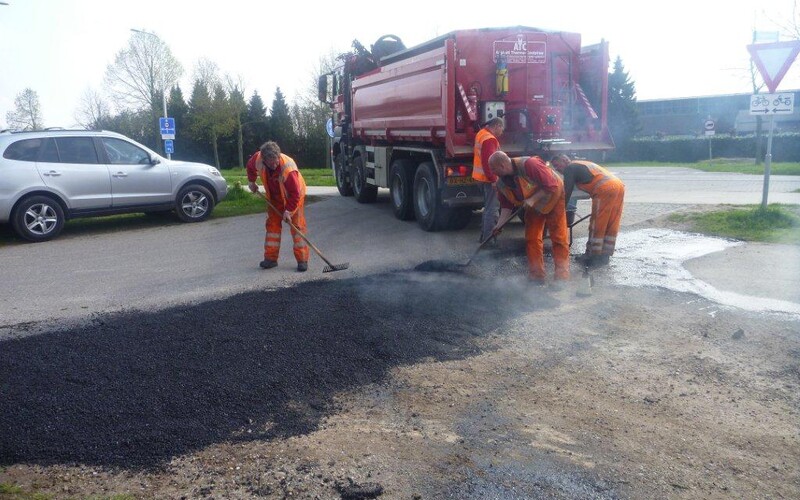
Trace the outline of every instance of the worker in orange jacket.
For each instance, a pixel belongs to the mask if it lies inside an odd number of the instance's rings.
[[[488,160],[491,155],[500,148],[498,137],[502,136],[505,126],[503,118],[495,117],[488,121],[478,132],[475,137],[472,175],[473,179],[482,185],[484,196],[484,203],[480,243],[493,236],[492,231],[497,222],[499,214],[499,207],[495,184],[497,177],[488,165]]]
[[[259,191],[256,181],[259,176],[265,189],[266,198],[277,210],[267,207],[266,231],[264,247],[264,260],[259,264],[262,269],[269,269],[277,266],[281,241],[282,221],[290,222],[301,232],[306,233],[306,222],[304,214],[304,204],[306,192],[306,184],[294,160],[281,152],[277,143],[270,141],[262,145],[259,151],[249,159],[246,167],[250,190],[254,193]],[[295,228],[290,228],[294,243],[293,248],[298,272],[305,272],[308,268],[309,250],[304,240]]]
[[[608,264],[610,257],[614,254],[616,240],[619,230],[623,208],[624,190],[623,182],[606,169],[592,162],[583,160],[573,160],[564,154],[558,154],[551,160],[551,164],[564,176],[565,195],[568,200],[575,187],[589,194],[592,201],[592,209],[589,226],[589,238],[587,242],[586,252],[578,259],[586,265],[593,266]]]
[[[555,266],[555,280],[569,280],[569,248],[564,187],[561,179],[539,156],[511,158],[503,151],[497,151],[489,159],[489,164],[498,177],[496,184],[501,208],[499,220],[493,231],[495,235],[511,216],[514,207],[525,206],[525,227],[526,249],[529,266],[529,277],[534,282],[542,284],[545,280],[545,274],[543,251],[543,239],[545,226],[550,235]]]

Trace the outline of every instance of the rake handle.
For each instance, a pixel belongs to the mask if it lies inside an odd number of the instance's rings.
[[[298,229],[291,221],[287,221],[290,226],[318,255],[329,267],[335,268],[334,264],[332,264],[312,242],[307,238],[305,234]],[[258,191],[257,194],[264,199],[264,200],[271,209],[283,219],[283,214],[273,205],[265,195]]]

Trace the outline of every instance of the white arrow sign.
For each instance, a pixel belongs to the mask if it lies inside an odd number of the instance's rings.
[[[795,93],[780,93],[778,94],[755,94],[751,96],[750,108],[749,112],[752,115],[787,114],[793,114]]]

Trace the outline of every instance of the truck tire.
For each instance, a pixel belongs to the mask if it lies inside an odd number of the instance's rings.
[[[413,193],[413,203],[416,219],[421,228],[426,231],[437,231],[446,228],[449,221],[449,214],[441,204],[439,192],[437,185],[435,169],[432,163],[428,162],[424,162],[419,165],[414,176]]]
[[[413,193],[414,171],[415,164],[412,160],[402,159],[393,162],[391,166],[389,183],[390,191],[390,198],[394,214],[399,220],[409,220],[414,219],[415,215],[413,200]]]
[[[353,195],[353,190],[345,168],[345,155],[341,153],[334,158],[334,172],[337,188],[341,196],[348,197]]]
[[[366,170],[361,156],[356,156],[351,163],[350,175],[354,198],[360,203],[374,203],[377,197],[377,186],[367,183]]]

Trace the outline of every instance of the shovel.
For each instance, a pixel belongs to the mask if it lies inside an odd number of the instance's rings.
[[[481,242],[475,251],[467,261],[461,266],[465,267],[469,266],[474,258],[475,258],[481,249],[491,240],[496,237],[497,233],[511,220],[518,215],[518,213],[524,208],[521,206],[516,208],[504,223],[498,227],[496,231],[485,240]]]
[[[323,269],[322,273],[344,270],[349,268],[349,262],[340,264],[332,264],[312,242],[290,221],[288,223],[294,230],[317,254],[327,265]],[[264,194],[258,191],[257,194],[264,199],[267,205],[277,214],[282,217],[282,215],[269,200]]]

